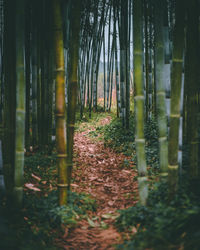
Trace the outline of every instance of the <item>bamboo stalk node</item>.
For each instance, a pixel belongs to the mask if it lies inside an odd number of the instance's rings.
[[[55,113],[55,116],[58,117],[64,117],[66,115],[63,113]]]
[[[55,72],[61,72],[65,73],[65,71],[63,67],[61,67],[56,69],[55,68]]]
[[[59,184],[58,182],[57,186],[60,188],[68,188],[69,185],[67,184]]]
[[[135,141],[141,143],[145,143],[145,139],[142,139],[136,138]]]
[[[19,186],[20,187],[16,186],[15,185],[14,190],[18,192],[22,192],[23,191],[23,187]]]
[[[173,62],[183,63],[183,59],[173,58],[172,61]]]
[[[66,158],[67,156],[67,154],[57,154],[57,158]]]
[[[148,180],[148,177],[146,176],[139,176],[138,179],[139,183],[140,183],[144,182]]]
[[[166,95],[165,91],[162,90],[157,92],[157,96],[164,96],[165,97]]]
[[[134,51],[134,55],[138,55],[143,56],[143,51]]]
[[[190,141],[192,142],[189,144],[195,145],[200,143],[197,141]]]
[[[180,118],[181,117],[180,114],[170,114],[170,117],[175,118]]]
[[[144,95],[137,95],[136,97],[135,95],[135,100],[144,100]]]
[[[26,114],[24,113],[26,113],[24,109],[18,108],[16,109],[16,113]]]
[[[178,165],[168,165],[169,170],[176,170],[180,167]]]
[[[160,143],[162,141],[167,141],[167,137],[160,137],[159,139]]]
[[[163,177],[167,177],[168,175],[168,173],[164,172],[165,173],[160,173],[160,176]]]
[[[66,126],[73,128],[75,127],[75,124],[69,124]]]

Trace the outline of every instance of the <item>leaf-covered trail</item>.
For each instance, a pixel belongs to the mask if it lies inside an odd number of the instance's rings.
[[[63,237],[64,249],[113,249],[113,244],[117,244],[123,239],[114,227],[114,219],[116,214],[116,210],[126,208],[133,205],[137,200],[137,181],[134,181],[134,176],[136,176],[136,172],[132,162],[127,169],[124,165],[124,160],[130,160],[128,157],[120,153],[116,153],[112,149],[104,147],[104,142],[96,139],[94,140],[89,137],[89,132],[95,128],[91,128],[81,132],[76,132],[74,150],[76,156],[74,160],[72,191],[90,193],[95,199],[97,203],[97,211],[89,213],[89,220],[88,218],[79,222],[76,228],[66,232]],[[101,120],[99,124],[104,125],[110,122],[111,117],[108,117]]]

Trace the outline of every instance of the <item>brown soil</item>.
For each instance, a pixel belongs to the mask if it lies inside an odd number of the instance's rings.
[[[134,163],[132,161],[128,168],[124,166],[124,159],[130,160],[129,158],[121,153],[117,153],[113,150],[104,146],[104,142],[91,139],[88,134],[91,129],[88,129],[83,132],[76,132],[74,150],[76,156],[74,160],[72,191],[88,193],[97,201],[97,211],[89,213],[89,219],[81,220],[76,227],[70,230],[66,229],[64,234],[58,244],[63,246],[63,249],[86,249],[90,250],[99,249],[114,249],[114,245],[122,242],[122,235],[118,232],[114,226],[115,217],[118,209],[123,209],[134,205],[137,201],[137,183],[134,179],[136,172]],[[111,118],[107,117],[102,120],[101,124],[109,123]]]

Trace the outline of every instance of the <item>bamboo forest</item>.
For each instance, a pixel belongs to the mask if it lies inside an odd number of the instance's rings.
[[[199,250],[200,246],[200,0],[29,0],[0,0],[0,250],[75,250],[79,249],[88,250],[120,249],[131,250]]]

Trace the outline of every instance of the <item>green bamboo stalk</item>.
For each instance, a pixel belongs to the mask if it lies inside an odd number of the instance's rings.
[[[12,196],[14,184],[14,166],[15,158],[14,160],[15,148],[15,127],[16,119],[15,115],[16,109],[16,83],[15,85],[16,79],[16,54],[15,31],[15,15],[16,13],[15,8],[15,4],[12,0],[4,1],[4,58],[3,56],[5,82],[4,97],[4,115],[3,119],[4,123],[3,125],[4,129],[3,138],[3,148],[2,146],[3,154],[3,163],[4,163],[3,167],[5,180],[6,192],[9,198]]]
[[[56,101],[55,107],[56,127],[56,138],[57,158],[58,178],[59,200],[59,205],[63,205],[67,204],[67,190],[68,184],[67,165],[66,158],[67,160],[66,147],[66,128],[65,105],[65,77],[64,56],[63,33],[62,25],[61,10],[61,0],[53,0],[53,4],[54,24],[54,42],[55,64],[56,84],[55,91],[56,91],[55,95]]]
[[[146,109],[145,107],[146,113],[146,121],[148,120],[149,116],[149,37],[148,26],[149,4],[147,0],[144,0],[144,10],[145,28],[145,84],[146,94],[145,103]]]
[[[125,31],[126,49],[126,71],[125,69],[126,78],[125,76],[126,81],[125,92],[126,90],[125,106],[126,104],[125,110],[126,108],[125,119],[125,125],[126,129],[129,129],[130,108],[130,28],[131,22],[130,24],[131,16],[131,1],[129,0],[127,1],[125,1],[125,17],[126,15],[125,21],[125,25],[126,33]]]
[[[25,44],[25,0],[16,0],[16,119],[15,154],[15,160],[14,183],[14,199],[17,206],[21,206],[23,197],[23,181],[24,155],[25,133],[25,104],[26,106],[25,97],[26,90],[25,75],[25,67],[24,62],[25,50],[24,52]]]
[[[30,49],[31,41],[30,31],[31,25],[30,19],[31,13],[31,5],[29,1],[26,5],[26,13],[25,32],[25,60],[26,66],[25,64],[26,82],[26,113],[25,132],[25,146],[26,150],[29,150],[31,144],[30,131],[30,94],[31,78],[30,80],[31,72],[31,53]]]
[[[166,177],[168,173],[168,151],[167,130],[166,107],[165,101],[165,97],[166,93],[165,94],[164,67],[164,44],[163,23],[163,19],[164,13],[163,2],[156,0],[155,9],[155,68],[156,74],[155,78],[156,82],[156,92],[157,98],[156,102],[157,114],[158,129],[159,135],[159,160],[161,175],[161,177]]]
[[[38,109],[37,105],[38,105],[37,101],[38,89],[37,79],[38,75],[38,48],[37,25],[36,15],[37,11],[37,2],[33,2],[32,11],[32,41],[31,47],[32,53],[31,53],[32,73],[32,97],[31,95],[32,103],[32,145],[35,147],[38,143],[38,125],[37,121],[38,115]]]
[[[104,90],[104,112],[106,109],[106,70],[105,61],[106,55],[106,51],[105,46],[106,48],[105,43],[105,29],[104,27],[103,40],[103,65],[104,79],[104,84],[103,82]]]
[[[69,50],[69,59],[70,57],[69,66],[69,74],[68,95],[68,99],[67,120],[67,161],[68,179],[68,183],[70,189],[71,174],[72,172],[73,162],[73,154],[74,134],[75,118],[76,108],[77,98],[78,76],[78,72],[79,50],[79,40],[80,22],[81,4],[81,0],[77,0],[76,5],[72,3],[72,7],[71,16],[73,19],[71,22],[71,34]]]
[[[110,84],[110,59],[111,51],[110,46],[111,48],[110,44],[111,42],[110,43],[111,37],[111,20],[112,10],[112,6],[110,6],[109,11],[109,16],[108,33],[108,43],[107,48],[108,46],[107,51],[107,73],[106,90],[106,111],[108,111],[109,107],[109,100]]]
[[[186,116],[187,122],[187,143],[189,146],[189,172],[191,179],[195,179],[199,178],[200,174],[199,165],[199,146],[198,125],[199,105],[198,107],[199,77],[199,58],[200,52],[199,48],[198,33],[199,18],[198,13],[198,2],[196,0],[189,2],[188,1],[186,6],[187,12],[187,21],[186,46],[186,56],[185,83],[187,90],[187,112]]]
[[[178,161],[179,137],[179,123],[181,115],[180,113],[181,103],[181,96],[182,76],[183,60],[184,38],[184,20],[185,14],[184,7],[184,1],[180,0],[176,0],[176,11],[175,15],[176,21],[175,21],[173,41],[172,61],[171,86],[171,99],[170,122],[169,139],[168,150],[169,154],[168,155],[168,174],[169,189],[170,197],[175,194],[178,186],[178,168],[179,170]]]
[[[143,70],[143,37],[142,4],[142,0],[135,0],[133,3],[133,18],[134,18],[133,22],[134,44],[134,55],[133,59],[134,71],[134,88],[135,94],[134,98],[135,104],[135,110],[136,128],[135,135],[136,149],[137,163],[138,173],[139,193],[140,203],[145,206],[148,195],[147,176],[147,171],[145,151],[144,125],[144,93]]]
[[[120,95],[119,78],[119,74],[118,63],[118,59],[117,42],[117,31],[116,27],[117,17],[117,10],[114,6],[114,40],[115,38],[114,42],[114,46],[115,62],[115,74],[116,90],[116,99],[117,113],[117,117],[119,117],[120,107],[121,109],[120,104]]]

